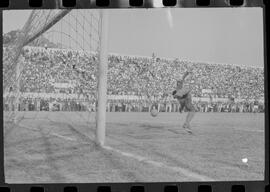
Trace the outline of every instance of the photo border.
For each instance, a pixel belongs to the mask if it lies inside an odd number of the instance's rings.
[[[30,191],[30,188],[34,186],[41,186],[46,192],[55,191],[64,191],[64,187],[69,186],[76,186],[79,191],[97,191],[98,187],[103,186],[110,186],[111,191],[130,191],[131,186],[144,186],[144,191],[153,191],[158,192],[164,191],[164,186],[177,186],[178,190],[182,192],[189,191],[198,191],[198,186],[203,185],[209,185],[212,187],[212,191],[231,191],[233,186],[244,185],[247,191],[255,191],[257,192],[266,191],[266,185],[269,191],[269,118],[267,118],[269,115],[268,92],[269,88],[268,79],[267,52],[268,54],[269,36],[267,39],[267,32],[269,35],[269,25],[266,23],[270,23],[269,19],[269,0],[244,0],[247,2],[245,7],[260,7],[263,9],[264,37],[264,63],[265,111],[265,152],[264,150],[265,158],[265,166],[264,181],[228,181],[224,182],[220,181],[216,182],[169,182],[161,183],[163,182],[140,183],[75,183],[67,184],[69,183],[41,184],[43,183],[35,184],[9,184],[5,182],[4,163],[4,135],[3,126],[0,130],[0,190],[8,188],[12,191]],[[5,8],[0,8],[0,31],[2,34],[3,28],[3,10],[30,9],[53,9],[58,8],[62,9],[64,8],[60,2],[62,0],[43,0],[43,7],[35,8],[28,6],[28,0],[10,0],[9,7]],[[111,4],[107,7],[99,7],[95,5],[96,0],[77,0],[77,4],[74,8],[81,8],[85,9],[94,8],[132,8],[129,4],[127,0],[110,0]],[[177,4],[173,8],[196,7],[196,0],[177,0]],[[210,0],[210,7],[229,7],[231,6],[225,3],[226,0]],[[143,6],[133,8],[155,8],[153,4],[153,0],[143,0],[144,2]],[[3,46],[1,48],[0,55],[1,63],[1,74],[3,73],[2,68]],[[0,107],[3,109],[3,95],[1,95]],[[1,123],[3,124],[3,112],[1,109]],[[3,80],[1,77],[1,90],[2,92]],[[1,35],[0,41],[1,45],[3,40]],[[198,8],[204,8],[203,6]]]

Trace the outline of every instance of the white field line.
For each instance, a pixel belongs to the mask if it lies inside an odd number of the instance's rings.
[[[34,131],[41,131],[39,129],[27,126],[23,125],[19,125],[20,127]]]
[[[238,128],[233,130],[236,130],[250,132],[262,132],[263,134],[264,130],[250,130],[246,129]]]
[[[48,135],[52,135],[63,139],[72,141],[76,141],[77,140],[66,136],[60,135],[56,133],[51,133]],[[34,131],[38,132],[41,130],[39,129],[34,128],[30,127],[32,128],[28,127],[22,126],[21,127]]]
[[[66,140],[74,141],[77,140],[66,136],[60,135],[56,133],[52,133],[49,135],[52,135]]]
[[[122,155],[123,156],[129,157],[139,161],[139,162],[146,163],[150,164],[157,167],[162,168],[168,169],[173,171],[176,172],[180,173],[186,176],[187,177],[195,179],[201,181],[215,181],[212,178],[195,173],[188,170],[180,167],[170,166],[167,165],[163,163],[156,161],[151,160],[146,158],[139,155],[135,155],[130,153],[120,151],[120,150],[112,148],[112,147],[107,146],[103,146],[104,149],[118,153]]]

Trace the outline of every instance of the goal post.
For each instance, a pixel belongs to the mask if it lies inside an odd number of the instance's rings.
[[[108,10],[104,9],[100,11],[101,24],[100,29],[100,52],[99,56],[98,77],[98,100],[97,115],[96,122],[97,120],[96,135],[96,143],[101,146],[103,146],[105,142],[106,126],[106,114],[107,92],[107,82],[108,60]]]
[[[16,97],[14,101],[16,106],[13,114],[18,111],[18,107],[20,103],[19,99],[22,94],[31,87],[26,83],[26,79],[32,74],[26,74],[24,69],[30,70],[31,61],[29,57],[35,57],[34,51],[38,54],[41,50],[45,54],[55,54],[54,57],[48,57],[52,64],[64,67],[65,72],[73,73],[72,77],[62,75],[60,79],[64,81],[72,80],[82,84],[82,88],[86,98],[88,96],[89,106],[96,102],[96,111],[95,126],[89,123],[89,127],[95,127],[94,136],[95,134],[95,142],[99,145],[103,146],[105,142],[106,116],[107,90],[108,53],[108,9],[72,10],[63,10],[57,9],[55,10],[33,10],[28,18],[17,39],[14,44],[10,44],[8,49],[6,49],[5,54],[8,55],[12,53],[12,58],[4,60],[4,68],[5,72],[3,80],[4,91],[9,99],[12,93]],[[37,82],[35,85],[31,82],[34,86],[32,93],[43,89],[42,85]],[[80,74],[83,70],[84,75],[75,73],[73,74],[75,66],[78,66]],[[7,91],[10,86],[17,88],[14,92]],[[44,82],[53,85],[48,79],[43,79]],[[10,121],[12,113],[5,118]],[[81,76],[88,77],[90,76],[91,78],[82,79]],[[53,74],[50,79],[57,79]],[[31,73],[42,73],[39,71],[35,71]],[[61,51],[63,54],[56,54]],[[62,62],[57,62],[58,58]],[[91,99],[87,94],[91,94]],[[46,89],[44,92],[47,93]]]

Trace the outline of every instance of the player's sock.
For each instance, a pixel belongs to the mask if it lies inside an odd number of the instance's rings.
[[[184,129],[185,127],[185,129],[189,127],[189,125],[186,121],[183,126]]]
[[[183,127],[187,132],[191,134],[192,132],[190,124],[191,123],[185,122],[183,126]]]

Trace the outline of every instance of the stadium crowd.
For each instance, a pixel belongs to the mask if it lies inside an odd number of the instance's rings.
[[[96,112],[96,104],[95,100],[88,101],[86,102],[75,99],[51,98],[21,98],[19,106],[19,111],[87,111]],[[171,102],[161,101],[154,103],[147,101],[140,100],[108,99],[107,112],[147,112],[151,110],[154,105],[159,112],[179,112],[179,105],[176,101]],[[263,104],[258,102],[221,102],[193,101],[194,106],[195,105],[198,112],[254,112],[264,112],[265,109]],[[14,110],[14,105],[10,105],[6,102],[4,110],[8,111],[10,110]]]
[[[113,109],[108,111],[128,111],[126,110],[134,111],[138,110],[143,112],[143,107],[137,109],[131,106],[144,106],[159,103],[161,107],[167,105],[164,103],[178,104],[172,97],[171,94],[175,87],[176,80],[180,78],[186,70],[192,73],[187,80],[187,85],[191,87],[193,97],[199,98],[203,98],[207,97],[211,100],[218,98],[225,98],[229,101],[223,102],[212,102],[193,101],[200,112],[217,111],[254,112],[253,106],[259,106],[258,111],[264,111],[264,103],[258,100],[264,101],[264,69],[260,68],[220,64],[198,63],[183,61],[176,59],[170,59],[151,57],[122,56],[114,54],[110,54],[108,58],[108,95],[127,95],[146,96],[147,99],[123,100],[112,99],[107,101],[113,106],[118,106]],[[19,60],[24,66],[21,73],[20,84],[20,92],[58,93],[83,95],[83,98],[88,100],[94,107],[97,84],[97,70],[98,58],[96,54],[64,49],[59,49],[36,47],[25,47]],[[40,98],[47,103],[56,100],[64,104],[60,106],[66,106],[64,110],[80,110],[76,107],[69,107],[68,103],[77,102],[59,98],[57,99],[53,98],[49,99]],[[65,83],[71,86],[63,87],[58,87],[54,85],[57,83]],[[4,58],[8,58],[8,50],[4,50]],[[9,66],[4,63],[4,71]],[[86,110],[86,107],[80,107],[81,110]]]

